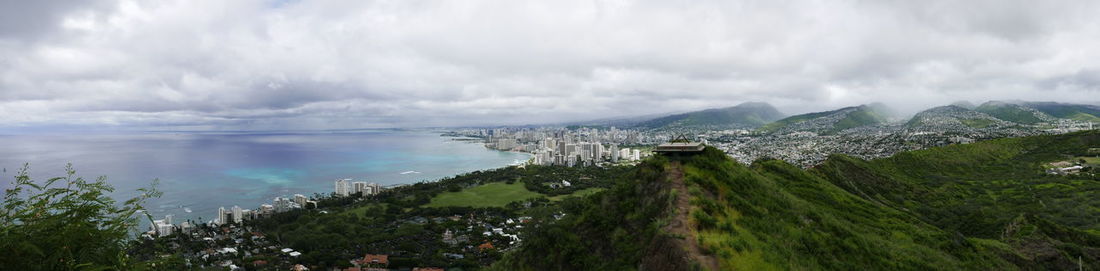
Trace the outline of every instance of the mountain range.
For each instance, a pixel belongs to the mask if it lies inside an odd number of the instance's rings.
[[[786,116],[768,103],[750,102],[731,107],[711,109],[663,116],[637,122],[631,127],[655,130],[728,129],[751,129],[760,133],[771,133],[812,132],[820,134],[833,134],[856,128],[879,125],[891,125],[902,119],[885,105],[878,103],[848,107],[827,111]],[[972,129],[1036,125],[1055,122],[1061,119],[1080,121],[1100,122],[1100,106],[1047,102],[989,101],[976,106],[967,102],[958,102],[951,105],[935,107],[919,112],[902,123],[908,128],[951,127],[968,127]]]

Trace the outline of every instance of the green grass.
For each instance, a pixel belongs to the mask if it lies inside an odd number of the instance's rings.
[[[1084,160],[1086,164],[1100,164],[1100,157],[1087,157],[1081,156],[1083,157],[1077,157],[1073,159],[1073,161]]]
[[[425,207],[441,207],[454,206],[477,207],[502,207],[512,202],[520,201],[535,198],[542,196],[541,194],[527,190],[522,183],[518,182],[511,184],[501,183],[499,182],[486,184],[456,192],[445,192],[434,197]]]
[[[722,269],[779,270],[852,270],[856,269],[911,270],[1005,269],[1009,265],[992,253],[981,252],[967,245],[957,246],[953,234],[924,223],[904,212],[868,201],[846,191],[811,173],[779,160],[762,161],[747,167],[730,160],[717,150],[709,150],[684,164],[684,178],[694,190],[707,192],[692,193],[693,222],[700,237],[698,241],[704,250],[716,255]]]
[[[364,205],[345,210],[339,213],[339,215],[351,216],[366,217],[372,216],[369,213],[384,213],[386,208],[386,204],[374,203]]]
[[[554,201],[560,201],[572,197],[583,197],[587,196],[606,190],[605,188],[600,188],[589,188],[581,190],[575,191],[574,193],[570,194],[548,197],[549,200]]]

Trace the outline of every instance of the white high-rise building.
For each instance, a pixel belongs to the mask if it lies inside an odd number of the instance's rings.
[[[158,236],[165,236],[173,234],[175,231],[175,227],[172,223],[172,215],[166,215],[164,219],[160,220],[154,220],[152,225],[150,225],[152,231]]]
[[[233,223],[241,223],[243,220],[243,209],[238,206],[234,206],[232,209],[232,215]]]
[[[632,153],[630,148],[624,148],[619,151],[619,155],[621,159],[630,160],[632,160]]]
[[[382,186],[377,183],[372,183],[366,183],[362,191],[364,196],[367,195],[375,195],[381,192],[382,188],[380,187]]]
[[[276,197],[273,201],[274,205],[274,212],[277,213],[285,212],[291,210],[293,205],[297,205],[288,199],[280,197]]]
[[[340,179],[335,182],[335,192],[336,196],[346,197],[346,196],[350,195],[351,191],[350,186],[350,179]]]
[[[602,154],[604,150],[603,145],[597,142],[593,144],[592,148],[593,152],[592,155],[592,159],[595,161],[601,161],[602,159]]]
[[[641,157],[640,153],[640,150],[636,149],[634,149],[632,155],[632,160],[637,161],[638,159],[639,161]]]
[[[612,162],[618,162],[618,161],[620,157],[619,148],[618,150],[617,144],[612,143],[609,147],[610,156]],[[614,134],[614,127],[612,131]]]
[[[182,222],[179,227],[180,232],[184,233],[185,234],[190,234],[193,229],[194,229],[194,224],[193,226],[190,222],[184,221],[186,222]]]
[[[352,185],[353,188],[352,193],[360,193],[361,196],[365,196],[371,194],[367,190],[369,189],[366,182],[353,182]]]
[[[299,194],[294,194],[293,199],[294,202],[302,206],[305,206],[306,201],[308,201],[308,199],[306,196]]]
[[[224,224],[228,224],[229,222],[227,218],[227,212],[225,208],[223,207],[219,207],[218,211],[216,224],[222,225]]]
[[[273,205],[269,204],[261,204],[259,211],[260,216],[261,215],[270,215],[274,213],[275,209]]]

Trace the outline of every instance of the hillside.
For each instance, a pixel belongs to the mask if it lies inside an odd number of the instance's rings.
[[[887,109],[882,104],[873,104],[871,105],[863,105],[852,107],[848,107],[830,111],[810,113],[793,116],[776,121],[763,126],[758,130],[768,133],[786,133],[802,131],[806,131],[824,134],[832,134],[847,129],[871,125],[881,124],[887,122],[889,114]]]
[[[1043,174],[1040,164],[1077,155],[1088,147],[1100,146],[1100,132],[997,140],[907,153],[869,162],[836,154],[820,167],[805,171],[779,160],[759,160],[748,167],[731,160],[722,152],[711,147],[703,154],[687,158],[651,157],[609,190],[582,200],[564,202],[564,216],[546,217],[525,232],[525,243],[493,267],[500,270],[685,270],[706,269],[739,270],[821,269],[922,270],[959,270],[1069,269],[1079,262],[1091,268],[1100,267],[1100,237],[1097,230],[1100,202],[1100,181],[1093,177],[1062,177]]]
[[[1001,120],[1023,124],[1034,124],[1042,122],[1049,122],[1055,120],[1051,116],[1034,109],[1017,104],[997,101],[989,101],[981,105],[973,110],[984,113]]]
[[[905,125],[910,128],[920,128],[933,130],[952,131],[962,131],[992,127],[1000,127],[1011,126],[1012,123],[999,119],[982,112],[953,105],[936,107],[918,113]]]
[[[746,102],[732,107],[705,110],[672,115],[641,122],[636,126],[651,129],[701,128],[755,128],[783,117],[783,114],[767,103]]]
[[[1023,104],[1023,105],[1037,110],[1052,116],[1060,118],[1071,119],[1081,121],[1087,121],[1100,122],[1100,106],[1091,105],[1071,104],[1048,102],[1028,102]]]
[[[1095,265],[1100,258],[1100,208],[1100,178],[1093,176],[1062,176],[1045,174],[1041,165],[1084,155],[1088,148],[1100,147],[1100,132],[1091,131],[1063,135],[1010,138],[903,153],[884,159],[866,161],[839,155],[832,157],[813,171],[838,186],[881,204],[910,212],[922,220],[948,231],[957,232],[971,238],[982,238],[984,242],[999,242],[1011,249],[1017,264],[1028,269],[1075,269],[1076,257],[1082,257],[1085,263]]]

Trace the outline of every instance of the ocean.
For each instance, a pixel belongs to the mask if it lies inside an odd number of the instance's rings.
[[[36,181],[63,176],[66,163],[72,163],[77,175],[89,179],[106,176],[107,182],[117,189],[112,195],[119,202],[136,195],[136,189],[149,186],[154,179],[159,179],[158,190],[165,192],[162,197],[151,200],[146,206],[156,219],[172,213],[175,221],[193,220],[203,222],[213,219],[219,206],[229,208],[236,205],[246,209],[254,209],[278,196],[325,194],[333,192],[335,180],[345,178],[388,185],[432,181],[466,172],[496,168],[523,162],[530,158],[529,154],[489,150],[479,143],[440,136],[439,132],[423,130],[355,130],[349,131],[297,132],[157,132],[100,134],[0,135],[0,167],[3,171],[3,189],[11,188],[15,176],[24,163],[29,163],[29,175]]]

